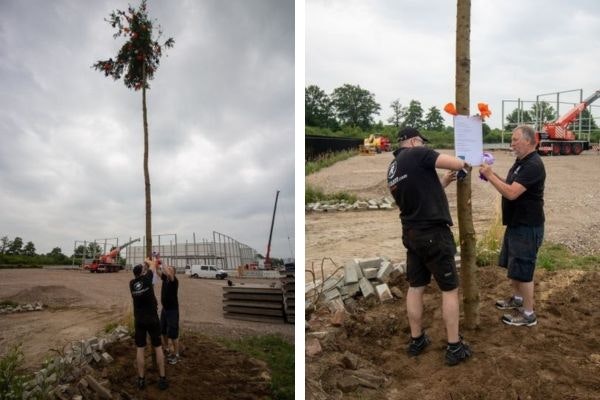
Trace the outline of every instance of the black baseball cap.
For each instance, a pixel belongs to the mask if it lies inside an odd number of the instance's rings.
[[[422,139],[424,142],[429,143],[429,140],[422,136],[417,129],[410,127],[406,127],[401,129],[398,133],[398,140],[399,142],[407,140],[414,137],[418,137]]]
[[[133,269],[133,273],[136,277],[140,276],[143,270],[143,265],[141,264],[137,264]]]

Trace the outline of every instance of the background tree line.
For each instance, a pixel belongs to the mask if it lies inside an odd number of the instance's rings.
[[[37,254],[34,243],[30,241],[24,244],[24,240],[20,237],[16,237],[12,240],[7,236],[0,237],[0,265],[65,265],[73,263],[80,265],[85,252],[85,259],[91,259],[97,255],[104,254],[103,250],[99,244],[92,242],[85,246],[81,245],[77,247],[71,256],[64,255],[60,247],[56,247],[46,254]],[[116,263],[124,264],[125,260],[119,256]]]
[[[420,101],[413,99],[404,107],[397,98],[389,105],[393,113],[387,120],[385,125],[381,120],[375,123],[375,116],[380,115],[381,105],[375,101],[375,95],[368,90],[357,85],[345,84],[337,88],[329,95],[317,85],[310,85],[305,88],[305,131],[307,135],[335,136],[359,138],[364,138],[373,133],[389,137],[393,143],[397,132],[401,127],[410,126],[427,132],[428,138],[432,136],[432,146],[439,148],[453,147],[453,127],[445,125],[440,109],[434,106],[424,111]],[[549,102],[534,103],[530,110],[515,109],[505,117],[505,130],[491,128],[484,121],[483,126],[483,142],[488,143],[501,143],[503,134],[505,142],[510,142],[511,132],[519,123],[532,124],[539,120],[540,125],[553,121],[559,116]],[[575,121],[573,126],[578,128],[580,119],[583,132],[592,131],[591,142],[600,142],[600,132],[590,112],[586,108]]]

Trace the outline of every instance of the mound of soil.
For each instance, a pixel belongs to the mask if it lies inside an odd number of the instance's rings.
[[[405,352],[410,333],[407,321],[405,299],[399,299],[370,306],[361,300],[355,313],[347,317],[341,328],[335,328],[329,325],[331,317],[326,310],[316,312],[310,319],[311,331],[329,331],[328,335],[320,340],[323,351],[315,357],[306,357],[307,399],[520,399],[600,399],[600,295],[600,272],[570,271],[547,272],[542,270],[535,273],[536,310],[538,325],[531,327],[510,327],[499,321],[504,312],[494,308],[494,301],[510,294],[510,286],[503,270],[497,267],[479,268],[478,277],[480,289],[480,324],[478,329],[462,332],[473,351],[472,359],[455,367],[448,367],[444,365],[445,333],[441,311],[441,293],[435,286],[428,288],[425,295],[424,326],[433,343],[419,357],[409,358]],[[354,373],[354,367],[382,379],[381,385],[374,379],[372,389],[362,384],[350,389],[341,383]],[[359,361],[350,368],[344,357],[349,355]],[[403,281],[395,284],[406,294],[407,284]]]
[[[45,286],[36,286],[22,290],[7,299],[16,302],[20,304],[40,302],[45,306],[56,308],[66,307],[74,305],[81,302],[85,297],[79,292],[73,289],[58,285],[49,285]]]
[[[114,360],[108,368],[107,375],[112,393],[119,393],[123,399],[182,399],[251,400],[271,398],[270,384],[271,380],[267,364],[239,352],[233,351],[206,337],[194,333],[184,336],[185,351],[176,365],[166,365],[166,373],[170,387],[164,391],[158,389],[158,369],[153,367],[151,355],[153,351],[149,344],[145,351],[146,379],[147,388],[140,390],[136,387],[135,346],[132,340],[115,343],[108,350]]]

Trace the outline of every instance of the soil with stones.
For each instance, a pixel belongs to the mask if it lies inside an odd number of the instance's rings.
[[[113,345],[108,351],[115,360],[106,376],[111,382],[110,388],[113,393],[122,393],[122,398],[151,399],[264,399],[270,396],[270,372],[264,363],[223,347],[217,342],[216,337],[235,339],[254,335],[277,334],[290,342],[294,341],[294,326],[290,324],[279,324],[244,321],[223,318],[223,288],[228,281],[193,279],[179,275],[180,328],[186,351],[180,363],[167,366],[167,374],[171,383],[170,389],[165,392],[158,391],[156,370],[151,367],[150,348],[146,349],[149,387],[143,392],[135,390],[135,346],[131,340]],[[44,310],[0,315],[0,357],[15,345],[20,344],[25,356],[24,367],[31,372],[40,370],[43,360],[60,352],[71,342],[96,336],[106,328],[118,324],[126,324],[132,312],[132,302],[129,290],[130,272],[95,274],[75,270],[13,269],[0,269],[0,301],[8,300],[21,304],[43,302]],[[235,284],[251,284],[252,280],[231,278]],[[154,290],[160,300],[160,282]]]
[[[449,368],[444,363],[445,333],[441,312],[441,294],[434,282],[426,291],[424,299],[424,326],[433,343],[420,356],[411,358],[406,355],[409,331],[404,298],[375,304],[359,300],[357,309],[345,318],[340,328],[332,325],[332,314],[321,308],[311,315],[307,337],[318,336],[322,351],[306,358],[306,394],[310,399],[600,399],[600,264],[591,271],[561,270],[550,272],[540,269],[535,272],[535,286],[537,325],[532,327],[510,327],[499,320],[506,311],[496,310],[494,301],[509,295],[511,289],[503,269],[491,266],[477,269],[480,294],[480,324],[476,330],[461,330],[474,351],[468,362]],[[566,245],[578,254],[600,254],[600,203],[593,199],[600,193],[600,157],[588,151],[579,156],[543,158],[547,173],[545,197],[546,240]],[[405,256],[397,210],[335,213],[306,213],[306,266],[318,271],[323,264],[326,276],[352,258],[387,256],[394,262],[404,261]],[[372,156],[357,156],[308,177],[306,181],[328,192],[347,191],[367,199],[386,196],[385,173],[391,153]],[[499,195],[486,183],[474,176],[472,181],[474,222],[478,237],[487,231],[497,209]],[[495,152],[496,162],[493,167],[502,177],[514,159],[508,152]],[[451,185],[447,192],[455,224],[457,223],[455,185]],[[406,293],[407,283],[402,279],[392,283]],[[355,379],[357,371],[361,371],[363,379]]]

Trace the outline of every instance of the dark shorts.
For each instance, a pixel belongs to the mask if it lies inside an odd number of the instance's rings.
[[[171,339],[177,339],[179,332],[179,314],[178,309],[172,310],[168,310],[162,309],[160,318],[161,334]]]
[[[429,284],[433,275],[439,287],[443,291],[449,291],[457,288],[459,283],[455,262],[456,248],[451,230],[448,226],[437,226],[432,228],[422,229],[407,229],[403,230],[403,243],[407,251],[407,280],[411,287],[420,287]]]
[[[532,282],[537,258],[537,253],[542,243],[544,234],[544,226],[530,227],[532,226],[517,226],[515,227],[507,227],[504,236],[502,247],[499,258],[499,265],[504,268],[508,269],[507,276],[511,279],[522,282]]]
[[[147,342],[146,341],[146,336],[150,334],[151,343],[153,347],[157,347],[161,345],[160,330],[160,323],[157,315],[155,314],[150,316],[141,316],[135,318],[135,343],[137,347],[145,347]]]

